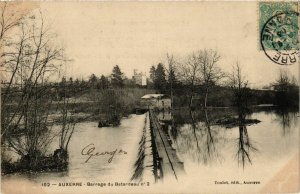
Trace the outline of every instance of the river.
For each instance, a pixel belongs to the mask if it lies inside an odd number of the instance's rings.
[[[69,166],[67,172],[53,172],[35,173],[15,174],[7,175],[3,178],[7,180],[12,179],[29,179],[39,183],[43,182],[86,181],[129,181],[134,171],[134,162],[136,161],[138,149],[138,144],[140,140],[145,120],[145,114],[141,115],[131,115],[127,118],[122,118],[120,126],[116,127],[108,127],[98,128],[98,122],[84,122],[76,124],[75,131],[69,145]],[[92,147],[91,144],[95,147],[95,152],[103,153],[104,152],[111,152],[117,149],[116,153],[110,162],[111,155],[105,154],[106,155],[95,156],[91,158],[85,163],[89,156],[82,155],[82,151],[86,146],[90,145],[87,150]],[[58,143],[58,139],[55,139],[50,146],[47,153],[52,153],[57,147]],[[56,126],[51,130],[54,130],[60,126]]]
[[[250,184],[239,187],[245,191],[262,191],[267,188],[270,181],[275,178],[281,176],[279,170],[297,167],[292,165],[299,160],[299,112],[284,111],[272,110],[262,110],[256,111],[248,116],[248,118],[257,119],[262,121],[258,124],[239,126],[240,127],[227,128],[217,125],[209,125],[200,119],[194,125],[186,123],[181,124],[176,128],[179,129],[175,133],[169,130],[169,134],[172,140],[172,145],[176,150],[177,155],[184,164],[186,175],[181,181],[188,182],[192,185],[191,191],[193,190],[193,186],[197,187],[197,184],[204,183],[202,192],[210,192],[212,187],[216,189],[215,191],[236,191],[236,186],[230,186],[231,181],[237,181],[241,184],[248,181],[252,181],[260,182],[259,185]],[[228,180],[229,184],[220,184],[217,184]],[[296,168],[294,173],[297,173],[298,168]],[[274,187],[273,183],[270,187]]]
[[[168,133],[172,141],[172,145],[176,150],[176,154],[183,163],[186,175],[178,178],[179,182],[183,182],[188,183],[190,191],[196,191],[201,183],[202,192],[210,192],[212,187],[221,192],[226,186],[226,191],[236,191],[236,186],[220,185],[216,186],[216,181],[220,182],[225,181],[236,181],[240,182],[247,181],[256,181],[261,183],[258,185],[247,185],[240,188],[246,191],[261,191],[279,172],[283,168],[291,161],[299,161],[298,157],[299,151],[299,113],[294,111],[289,111],[281,112],[271,108],[270,110],[258,110],[249,115],[248,118],[257,119],[262,122],[255,124],[229,128],[218,125],[208,125],[200,117],[194,125],[186,121],[187,114],[181,110],[181,116],[175,115],[176,132],[169,129]],[[129,182],[131,177],[134,172],[134,164],[137,158],[139,145],[144,125],[146,114],[141,115],[132,115],[127,118],[122,118],[120,127],[110,127],[98,128],[96,122],[83,122],[76,125],[75,132],[71,140],[69,147],[70,161],[68,170],[65,172],[52,172],[17,174],[6,175],[3,179],[7,181],[12,180],[30,180],[37,183],[48,182],[52,183],[81,181],[85,183],[88,181],[97,182],[118,181]],[[93,157],[86,162],[87,156],[81,154],[82,149],[90,144],[94,144],[95,151],[101,152],[117,150],[124,150],[127,154],[116,154],[110,163],[108,161],[111,156],[98,156]],[[209,116],[221,116],[217,112],[224,114],[232,114],[227,111],[222,110],[218,111],[213,110]],[[49,149],[49,153],[53,153],[53,149],[57,148],[57,144]],[[168,115],[162,118],[168,120]],[[177,187],[172,187],[175,193]],[[55,189],[60,190],[56,186],[51,190]]]

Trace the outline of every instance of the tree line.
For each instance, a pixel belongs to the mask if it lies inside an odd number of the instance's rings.
[[[299,91],[296,79],[285,69],[280,69],[277,76],[272,83],[268,85],[269,90],[259,90],[251,88],[245,72],[238,61],[232,67],[231,72],[226,72],[222,70],[220,63],[221,55],[215,50],[202,49],[191,53],[180,60],[175,58],[173,55],[167,54],[165,64],[161,63],[150,68],[149,75],[149,86],[155,89],[159,92],[169,94],[177,106],[187,106],[191,108],[205,108],[209,106],[234,106],[243,107],[249,104],[253,105],[258,104],[273,104],[283,106],[297,106],[298,104]]]
[[[67,78],[63,76],[60,82],[53,85],[56,86],[59,98],[63,96],[65,91],[67,90],[67,94],[69,98],[70,97],[82,94],[82,92],[91,89],[103,90],[113,88],[124,88],[125,84],[126,78],[121,70],[118,65],[117,65],[113,67],[112,74],[109,76],[104,76],[103,74],[99,77],[98,78],[95,74],[91,74],[87,80],[81,79],[80,81],[77,77],[74,81],[72,77]]]

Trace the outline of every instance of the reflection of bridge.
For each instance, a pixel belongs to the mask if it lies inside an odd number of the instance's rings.
[[[171,143],[168,137],[168,131],[164,130],[157,117],[157,116],[153,110],[149,110],[150,119],[151,139],[153,154],[153,161],[154,173],[155,179],[156,181],[165,177],[170,178],[174,177],[177,181],[180,175],[180,174],[184,173],[183,163],[179,160],[176,154],[176,149],[172,148]]]

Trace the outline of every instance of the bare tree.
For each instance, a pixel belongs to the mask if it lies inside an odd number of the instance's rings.
[[[60,107],[61,115],[61,128],[59,132],[59,148],[55,150],[54,155],[56,161],[60,163],[60,164],[69,162],[68,161],[68,146],[72,136],[75,130],[75,126],[77,122],[73,115],[72,116],[72,111],[75,111],[71,108],[68,97],[67,99],[66,97],[66,88],[65,84],[63,89],[65,92],[65,94],[63,98],[63,102],[60,106],[60,104],[57,105]]]
[[[201,65],[199,62],[199,55],[198,57],[197,53],[191,53],[193,54],[189,55],[185,61],[185,62],[179,64],[178,67],[179,68],[178,72],[180,81],[182,82],[189,87],[190,94],[189,95],[189,106],[191,109],[192,105],[196,87],[196,85],[200,83],[200,75]]]
[[[247,107],[247,103],[249,95],[248,82],[249,82],[246,78],[246,77],[242,75],[242,70],[238,62],[237,62],[235,67],[234,65],[232,72],[229,76],[229,85],[232,89],[234,94],[234,104],[238,107],[239,115],[245,116],[245,111]]]
[[[246,77],[242,75],[242,70],[238,62],[236,62],[236,64],[233,68],[232,72],[229,77],[229,81],[230,87],[237,90],[237,91],[247,87],[249,82],[246,78]]]
[[[168,68],[166,68],[166,70],[168,74],[169,79],[168,80],[170,87],[171,106],[171,113],[173,110],[174,100],[173,95],[174,91],[173,91],[175,83],[174,84],[175,80],[176,64],[176,62],[173,55],[171,55],[167,53],[167,60]]]
[[[291,75],[290,74],[286,69],[280,69],[278,76],[274,84],[276,90],[278,91],[282,91],[286,92],[289,88],[293,86],[297,86],[297,82],[295,77]]]
[[[4,66],[8,75],[9,75],[10,79],[4,92],[3,91],[2,105],[5,106],[7,98],[11,95],[10,89],[11,89],[13,85],[20,89],[21,93],[16,110],[12,115],[8,121],[8,123],[5,123],[6,127],[3,127],[2,136],[6,129],[13,121],[17,120],[17,124],[22,120],[23,116],[33,97],[35,90],[38,85],[42,86],[54,72],[57,72],[60,64],[55,62],[63,60],[62,49],[52,45],[51,40],[54,36],[49,33],[49,28],[44,26],[44,22],[42,14],[40,12],[40,23],[37,23],[36,19],[34,19],[30,22],[26,26],[22,25],[20,39],[15,42],[16,47],[6,52],[6,58]]]
[[[181,64],[179,72],[182,81],[189,86],[190,90],[190,94],[189,107],[191,107],[193,100],[195,91],[197,85],[203,85],[205,90],[204,107],[207,107],[207,103],[209,91],[211,87],[215,85],[219,80],[226,76],[225,75],[218,66],[218,62],[220,59],[220,55],[216,51],[212,50],[202,50],[195,52],[188,56],[185,63]]]
[[[20,12],[20,10],[14,9],[15,5],[16,4],[5,2],[1,2],[0,5],[0,13],[1,11],[0,18],[0,42],[2,42],[8,32],[20,24],[26,12]]]
[[[280,70],[277,77],[275,82],[273,84],[274,88],[276,92],[275,98],[276,102],[274,102],[282,108],[293,107],[298,107],[299,103],[299,88],[295,77],[290,74],[287,70],[288,69],[280,69]]]
[[[19,28],[19,35],[9,47],[5,49],[5,58],[3,66],[9,79],[2,93],[1,106],[2,110],[1,137],[7,137],[6,141],[18,154],[30,161],[27,163],[33,165],[37,163],[38,157],[46,146],[50,143],[52,138],[48,130],[48,117],[51,109],[52,101],[51,88],[49,84],[49,79],[59,72],[60,66],[64,60],[63,49],[55,45],[54,41],[55,35],[50,31],[50,27],[45,24],[42,12],[25,18]],[[13,133],[21,133],[25,135],[25,138],[11,138]]]
[[[198,54],[198,58],[200,66],[200,72],[202,84],[204,85],[205,93],[204,105],[205,109],[207,107],[207,103],[209,91],[211,87],[215,85],[219,80],[225,77],[225,75],[221,70],[218,65],[219,59],[220,61],[220,56],[217,51],[211,50],[200,50]]]

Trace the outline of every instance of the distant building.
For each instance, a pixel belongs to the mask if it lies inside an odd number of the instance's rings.
[[[168,95],[164,94],[147,94],[142,97],[141,98],[141,105],[144,107],[154,108],[163,109],[170,109],[171,107],[171,99]]]
[[[138,73],[136,69],[134,69],[134,74],[132,78],[132,79],[136,85],[145,86],[147,85],[147,80],[146,73]]]

